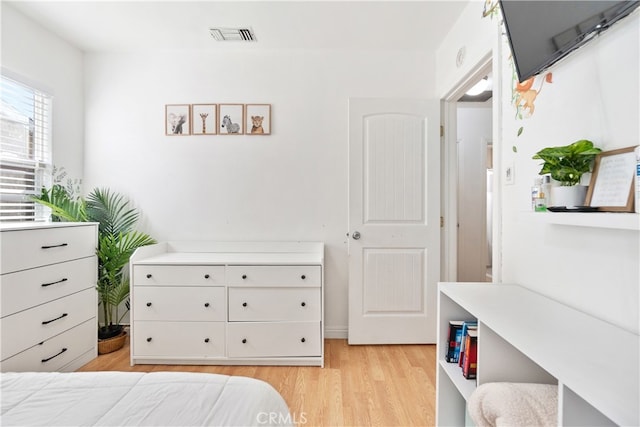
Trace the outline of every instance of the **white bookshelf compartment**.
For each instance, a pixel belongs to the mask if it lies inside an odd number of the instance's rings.
[[[478,344],[478,368],[481,364],[485,367],[478,370],[478,384],[493,382],[515,382],[530,383],[557,384],[557,380],[545,370],[483,323],[479,321],[479,341],[482,337],[482,346]],[[527,333],[526,328],[522,333]]]
[[[604,415],[566,386],[561,386],[558,391],[559,407],[559,411],[558,415],[560,425],[567,426],[597,426],[602,427],[617,425]]]
[[[492,382],[513,382],[558,384],[558,425],[640,425],[638,406],[640,399],[640,336],[586,314],[517,285],[477,283],[440,283],[438,301],[438,357],[436,407],[436,425],[465,426],[466,401],[476,388],[476,381],[465,379],[457,365],[446,363],[444,356],[448,343],[448,326],[450,320],[478,319],[478,352],[477,385]]]

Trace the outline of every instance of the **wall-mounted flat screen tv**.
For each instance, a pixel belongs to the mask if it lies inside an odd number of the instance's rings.
[[[522,82],[539,73],[567,55],[622,18],[628,15],[640,4],[640,0],[617,1],[613,0],[584,0],[580,1],[566,0],[499,0],[519,81]]]

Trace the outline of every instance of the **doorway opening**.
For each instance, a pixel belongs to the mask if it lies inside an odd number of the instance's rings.
[[[492,117],[493,113],[492,102],[492,77],[489,73],[480,79],[456,101],[457,131],[456,139],[457,171],[457,280],[464,282],[492,281],[492,213],[491,209],[493,172],[492,165]]]
[[[500,195],[495,183],[499,179],[492,171],[499,166],[499,151],[493,145],[498,142],[495,133],[499,126],[499,82],[493,82],[493,52],[488,52],[466,77],[451,89],[443,99],[442,112],[444,127],[442,166],[442,201],[444,224],[442,230],[443,280],[466,282],[500,282],[500,243],[499,239],[500,221]],[[488,86],[470,95],[466,93],[479,83]]]

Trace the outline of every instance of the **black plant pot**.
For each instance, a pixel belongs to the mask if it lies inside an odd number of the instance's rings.
[[[111,324],[111,325],[99,327],[98,332],[98,339],[102,340],[110,338],[117,336],[122,333],[123,329],[124,329],[123,325],[115,325]]]

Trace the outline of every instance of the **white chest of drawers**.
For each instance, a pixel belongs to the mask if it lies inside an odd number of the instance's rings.
[[[131,259],[132,294],[131,363],[194,364],[311,365],[323,366],[324,337],[323,330],[323,310],[324,246],[320,242],[170,242],[139,248]]]
[[[97,223],[48,223],[22,224],[3,224],[0,230],[1,261],[0,266],[0,321],[1,341],[0,362],[2,371],[73,371],[97,356],[97,298],[95,288],[97,280],[97,262],[95,254],[97,243]]]

